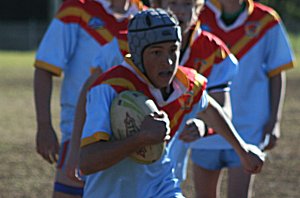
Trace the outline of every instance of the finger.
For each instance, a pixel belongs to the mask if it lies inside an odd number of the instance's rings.
[[[78,168],[76,168],[75,172],[75,176],[77,180],[77,181],[83,184],[84,184],[83,176],[84,178],[84,176]]]
[[[245,169],[246,172],[250,174],[254,174],[259,173],[261,169],[260,166],[256,166],[251,168]]]
[[[75,182],[80,182],[80,181],[76,176],[76,168],[75,168],[72,166],[68,164],[66,166],[66,174],[68,178]]]
[[[179,139],[183,139],[182,140],[187,138],[188,137],[190,133],[189,133],[185,131],[186,132],[184,132],[179,135]]]
[[[270,150],[274,148],[276,146],[277,140],[276,136],[272,135],[271,135],[269,143],[266,147],[265,150]]]
[[[151,115],[151,117],[155,118],[160,119],[164,118],[164,115],[162,113],[158,112],[153,112],[149,114]]]
[[[49,154],[48,154],[50,161],[51,159],[51,164],[54,163],[56,163],[57,159],[56,161],[56,157],[54,151],[49,151]]]
[[[189,137],[191,138],[186,138],[180,139],[183,141],[187,143],[189,143],[194,141],[198,138],[193,138]]]
[[[166,135],[164,139],[164,141],[168,141],[172,138],[171,137],[170,135]]]
[[[44,152],[43,151],[42,156],[45,160],[51,164],[53,163],[52,160],[51,160],[49,155],[47,154],[49,153]]]
[[[179,137],[183,137],[186,136],[186,135],[191,133],[193,131],[189,129],[185,129],[179,136]]]
[[[77,173],[77,169],[72,169],[72,171],[69,178],[73,181],[77,183],[83,184],[83,182],[79,175]]]
[[[200,137],[198,133],[191,133],[189,134],[183,135],[179,137],[182,141],[187,142],[191,142],[196,140],[200,138],[198,137]]]
[[[53,162],[57,162],[58,160],[57,154],[54,152],[51,153],[51,158]]]
[[[182,137],[186,136],[199,137],[199,133],[197,129],[192,127],[188,127],[190,128],[186,128],[180,135]]]
[[[261,172],[261,170],[262,166],[256,165],[258,166],[255,166],[253,170],[253,174],[256,174]]]

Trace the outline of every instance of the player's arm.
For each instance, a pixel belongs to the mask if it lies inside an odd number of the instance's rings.
[[[219,104],[215,100],[208,96],[208,102],[209,100],[208,106],[205,110],[199,113],[199,117],[210,127],[214,128],[216,132],[223,136],[233,147],[237,153],[240,157],[241,161],[243,164],[246,171],[253,173],[257,173],[261,170],[263,163],[264,155],[257,147],[246,144],[241,138],[237,132],[229,119],[225,114],[223,110]]]
[[[122,140],[110,141],[99,141],[82,147],[80,153],[80,169],[85,175],[90,174],[106,169],[119,162],[130,155],[132,153],[136,151],[140,148],[148,145],[161,143],[161,142],[165,141],[166,134],[168,130],[168,126],[166,126],[166,123],[163,118],[166,115],[162,114],[156,114],[154,115],[150,115],[145,118],[141,125],[140,132]]]
[[[112,135],[110,123],[110,107],[113,100],[117,94],[109,85],[101,84],[90,89],[87,95],[86,110],[86,118],[81,139],[81,145],[79,163],[80,170],[85,174],[90,174],[107,168],[117,163],[125,158],[132,153],[147,145],[160,143],[163,142],[168,131],[168,127],[167,122],[163,119],[167,116],[163,113],[158,113],[147,116],[143,121],[140,127],[140,132],[122,140],[118,141],[111,138]]]
[[[52,81],[52,73],[42,69],[36,68],[34,75],[34,94],[36,113],[37,124],[36,143],[36,147],[37,151],[44,159],[50,163],[57,162],[57,156],[59,149],[59,145],[57,137],[52,125],[51,116],[51,107]]]
[[[270,112],[270,116],[268,121],[264,127],[264,133],[262,142],[266,137],[266,135],[269,135],[270,139],[269,140],[269,144],[264,148],[265,150],[272,149],[276,144],[277,139],[280,137],[280,124],[282,112],[282,109],[285,96],[286,82],[285,72],[284,71],[270,78],[270,97],[271,103],[270,101],[271,106],[270,107],[271,111]]]
[[[89,88],[94,82],[97,78],[103,72],[99,69],[97,69],[86,81],[81,90],[76,107],[75,114],[73,130],[70,145],[70,149],[68,157],[66,160],[66,170],[67,176],[71,179],[75,181],[78,181],[77,175],[77,170],[79,166],[79,158],[80,140],[86,116],[85,108],[86,104],[86,96]]]
[[[220,91],[216,92],[209,92],[209,94],[223,109],[227,116],[227,117],[231,119],[232,117],[231,101],[230,97],[230,93],[227,91]]]
[[[207,126],[207,124],[202,121],[201,118],[197,117],[199,118],[193,118],[188,120],[182,132],[179,137],[182,141],[187,142],[192,142],[200,138],[217,134],[213,128]],[[219,92],[214,92],[210,93],[210,95],[222,108],[224,112],[229,119],[231,119],[231,105],[229,92],[223,91],[217,91]]]

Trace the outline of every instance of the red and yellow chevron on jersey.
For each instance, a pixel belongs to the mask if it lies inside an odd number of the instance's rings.
[[[199,102],[206,87],[206,79],[202,76],[198,74],[195,70],[188,68],[179,66],[176,77],[188,90],[178,98],[170,103],[159,107],[160,109],[165,111],[168,115],[170,120],[171,136],[172,137],[178,129],[181,123],[184,116],[188,113],[192,111],[194,105],[195,105]],[[150,98],[157,104],[156,100],[150,91],[149,86],[147,81],[143,81],[139,78],[145,78],[145,76],[138,76],[126,67],[121,66],[117,66],[112,68],[108,71],[99,77],[95,82],[90,88],[102,84],[107,84],[114,88],[115,91],[119,93],[126,90],[132,90],[139,91],[143,93]]]
[[[247,5],[246,9],[249,16],[243,24],[233,29],[226,31],[219,27],[217,19],[216,21],[217,13],[221,13],[221,10],[212,10],[206,5],[199,17],[199,18],[202,23],[202,28],[217,35],[221,40],[226,41],[226,44],[232,53],[239,59],[244,55],[264,36],[266,32],[280,22],[280,18],[274,10],[259,3],[254,2],[251,0],[247,0]],[[210,2],[217,8],[221,9],[216,0]]]
[[[224,60],[230,53],[230,52],[224,43],[217,37],[210,33],[206,31],[201,31],[199,35],[195,36],[191,36],[189,50],[190,52],[186,61],[182,62],[180,64],[188,67],[193,68],[206,77],[210,75],[212,68],[214,64],[218,64]],[[191,32],[192,30],[194,35],[198,29],[200,24],[199,22],[194,26],[192,27]]]
[[[107,12],[104,8],[99,2],[92,0],[69,0],[63,3],[55,17],[65,23],[75,23],[80,25],[84,29],[96,40],[102,45],[104,45],[109,42],[115,37],[118,39],[119,45],[121,50],[124,55],[128,53],[127,35],[127,27],[129,18],[125,19],[121,21],[117,21],[115,17]],[[140,9],[144,8],[140,2],[134,2]]]

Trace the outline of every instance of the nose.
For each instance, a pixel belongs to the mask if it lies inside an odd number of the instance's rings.
[[[172,66],[173,64],[173,59],[172,61],[171,57],[167,56],[169,57],[165,57],[162,61],[163,64],[165,68],[168,67],[168,68]]]
[[[174,64],[173,63],[173,61],[170,57],[167,59],[167,63],[170,65]]]

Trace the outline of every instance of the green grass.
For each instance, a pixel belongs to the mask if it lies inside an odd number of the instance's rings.
[[[0,197],[26,197],[30,198],[41,197],[47,198],[51,196],[54,177],[54,165],[50,165],[43,160],[36,154],[35,147],[35,132],[36,134],[35,112],[33,102],[33,68],[34,52],[12,52],[0,51],[0,107],[1,111],[0,118],[0,157],[1,161],[0,170]],[[282,127],[282,137],[277,148],[270,152],[272,160],[267,161],[262,173],[257,176],[254,188],[254,197],[261,198],[280,198],[284,197],[293,198],[299,197],[300,193],[299,187],[300,185],[300,162],[299,157],[300,149],[299,145],[300,117],[300,70],[298,63],[297,67],[287,72],[288,77],[287,86],[287,93],[283,116]],[[53,120],[55,128],[59,133],[59,86],[60,80],[56,78],[53,96],[52,113],[54,118]],[[295,35],[291,35],[291,42],[295,51],[297,60],[300,60],[300,36]],[[189,197],[193,196],[193,186],[189,178],[183,188],[185,194]]]

